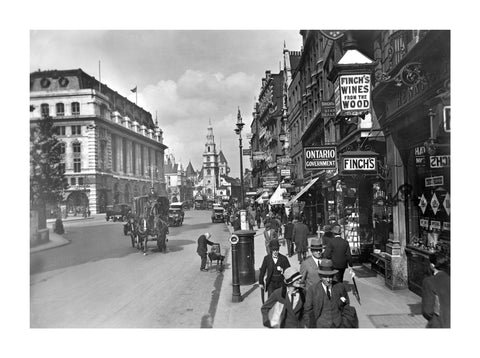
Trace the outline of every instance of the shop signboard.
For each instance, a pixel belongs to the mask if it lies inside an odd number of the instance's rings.
[[[304,165],[305,170],[333,169],[336,169],[337,161],[337,148],[334,146],[319,146],[317,147],[305,147],[304,149],[305,167]]]
[[[331,118],[336,116],[335,106],[335,102],[333,101],[321,101],[321,116],[324,118]]]
[[[256,196],[257,194],[257,192],[255,191],[248,191],[244,194],[247,196]]]
[[[336,113],[345,116],[357,116],[363,113],[370,111],[371,101],[371,78],[370,74],[352,74],[350,75],[342,75],[337,78],[335,82],[335,99]]]
[[[433,155],[435,156],[430,156],[429,160],[430,168],[433,169],[438,169],[443,168],[450,167],[450,155]]]
[[[444,185],[444,177],[442,176],[437,176],[433,177],[429,177],[425,178],[425,187],[432,187]]]
[[[426,164],[426,147],[422,145],[420,146],[415,147],[414,151],[415,155],[415,163],[417,167],[424,167]]]
[[[282,169],[280,173],[281,176],[284,177],[290,177],[291,175],[290,169]]]
[[[251,148],[244,148],[242,151],[243,156],[250,156],[252,155]]]
[[[377,154],[372,152],[362,154],[362,152],[356,152],[351,154],[344,153],[341,157],[341,174],[373,174],[377,173]]]

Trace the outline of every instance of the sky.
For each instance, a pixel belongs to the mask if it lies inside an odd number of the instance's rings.
[[[239,140],[234,131],[239,107],[245,126],[242,133],[243,148],[249,147],[246,135],[250,130],[255,100],[259,95],[266,69],[278,74],[283,57],[284,43],[289,50],[301,50],[302,38],[298,29],[288,30],[106,30],[102,31],[84,30],[31,30],[30,35],[30,71],[58,69],[63,70],[80,68],[103,83],[151,113],[164,132],[164,143],[169,147],[167,153],[174,155],[175,159],[186,167],[190,160],[195,170],[201,169],[208,125],[211,120],[218,151],[222,149],[231,169],[231,176],[239,177]],[[250,168],[250,157],[243,157],[244,168]],[[137,98],[130,90],[137,86]]]

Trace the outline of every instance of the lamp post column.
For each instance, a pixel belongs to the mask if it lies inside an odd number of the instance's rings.
[[[240,209],[244,209],[244,188],[243,169],[243,160],[242,145],[242,141],[241,132],[240,130],[239,139],[240,159],[240,174],[241,186],[240,190],[241,198],[241,202]]]

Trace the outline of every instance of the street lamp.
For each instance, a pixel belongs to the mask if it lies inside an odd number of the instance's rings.
[[[236,124],[235,133],[239,136],[239,140],[240,162],[240,172],[241,188],[240,186],[241,192],[241,198],[240,209],[244,209],[244,191],[243,186],[244,188],[243,175],[243,160],[242,145],[242,141],[241,132],[243,128],[244,124],[242,121],[242,119],[239,107],[238,108],[237,122]]]

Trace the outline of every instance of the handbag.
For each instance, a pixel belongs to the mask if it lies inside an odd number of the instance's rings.
[[[349,305],[347,305],[343,307],[342,314],[342,323],[341,327],[344,328],[358,328],[359,326],[357,313],[355,308]]]
[[[268,315],[268,316],[270,323],[270,327],[273,328],[280,328],[281,320],[281,314],[283,310],[284,304],[280,303],[281,302],[276,302],[273,307],[269,310]]]

